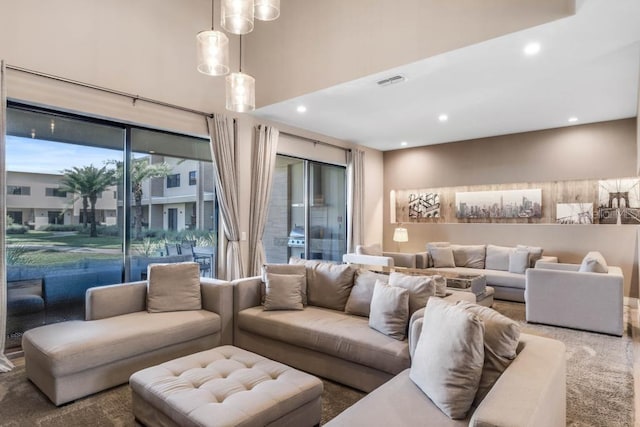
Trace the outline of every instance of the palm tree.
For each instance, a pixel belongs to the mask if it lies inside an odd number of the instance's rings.
[[[163,178],[171,174],[172,169],[170,165],[164,162],[155,164],[150,163],[150,157],[132,158],[131,165],[131,169],[129,178],[131,181],[132,190],[134,197],[134,220],[135,240],[142,240],[142,221],[143,217],[142,212],[143,182],[148,179],[155,178]],[[123,177],[122,162],[115,162],[117,166],[117,173],[118,177]]]
[[[100,168],[91,165],[82,167],[74,167],[71,169],[66,169],[62,171],[64,175],[62,179],[63,190],[78,194],[82,198],[83,204],[83,210],[86,226],[87,210],[88,204],[90,208],[89,214],[90,232],[90,237],[97,237],[97,231],[95,215],[95,206],[97,201],[98,195],[104,191],[115,183],[115,171],[104,166]]]

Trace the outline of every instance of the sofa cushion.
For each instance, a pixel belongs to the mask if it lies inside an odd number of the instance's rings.
[[[30,357],[35,358],[44,366],[48,366],[53,376],[62,376],[111,363],[117,360],[123,360],[158,349],[219,333],[221,328],[221,320],[218,314],[205,310],[150,313],[143,311],[91,321],[69,321],[52,324],[30,330],[25,333],[23,344],[29,346]]]
[[[301,310],[303,309],[301,288],[305,280],[305,275],[289,275],[266,273],[267,279],[265,286],[265,293],[264,310]]]
[[[604,258],[601,253],[596,251],[588,252],[584,258],[580,266],[578,271],[582,272],[608,273],[608,266]]]
[[[242,330],[279,341],[313,350],[353,362],[362,364],[394,375],[411,366],[407,340],[399,341],[371,329],[365,317],[351,315],[338,311],[309,305],[303,311],[264,311],[258,306],[239,311],[237,319],[238,327]]]
[[[457,306],[440,299],[431,298],[426,307],[422,331],[420,335],[412,362],[410,378],[446,415],[453,419],[460,419],[465,417],[473,402],[480,382],[484,360],[484,327],[482,322],[476,315]]]
[[[467,302],[461,301],[456,303],[461,307],[477,315],[482,321],[484,325],[484,363],[481,377],[477,393],[474,402],[474,406],[478,406],[491,389],[497,380],[515,358],[520,336],[520,327],[516,322],[490,308]]]
[[[529,268],[534,268],[537,261],[541,259],[543,254],[543,248],[534,246],[520,245],[516,245],[516,249],[520,250],[521,249],[527,250],[529,253]]]
[[[488,244],[486,250],[485,268],[495,270],[508,271],[509,267],[509,254],[516,249],[509,247],[499,246]]]
[[[512,251],[509,255],[509,266],[508,271],[512,273],[524,274],[530,263],[529,259],[530,257],[528,250],[519,250]]]
[[[416,311],[425,307],[430,297],[435,295],[436,291],[434,282],[432,276],[422,275],[409,275],[396,272],[392,272],[389,277],[389,285],[407,289],[409,292],[409,317]]]
[[[487,286],[497,286],[512,287],[521,289],[525,289],[525,275],[523,274],[511,273],[507,271],[493,270],[485,269],[480,271],[476,269],[461,267],[457,267],[453,268],[433,268],[429,270],[434,272],[463,274],[476,275],[481,274],[485,276]]]
[[[383,253],[382,248],[380,244],[373,244],[368,246],[362,245],[357,245],[356,248],[356,254],[363,255],[379,256],[383,256]]]
[[[304,275],[304,279],[301,290],[302,296],[302,301],[303,305],[307,305],[307,287],[306,266],[299,264],[264,264],[262,270],[262,279],[265,284],[266,282],[266,273],[283,274]],[[264,293],[265,289],[263,288],[262,299],[264,303]]]
[[[376,280],[380,280],[386,283],[389,279],[388,275],[376,273],[363,269],[359,269],[355,274],[354,285],[351,290],[350,294],[345,307],[345,312],[351,314],[368,317],[370,313],[371,300],[372,298]]]
[[[399,340],[404,340],[406,336],[407,324],[409,316],[409,290],[398,286],[391,286],[383,282],[378,280],[375,285],[371,305],[371,309],[369,319],[369,326],[374,329],[392,338]]]
[[[426,244],[427,254],[426,264],[425,268],[434,267],[434,262],[431,253],[432,248],[444,247],[448,247],[451,245],[450,242],[446,242],[442,241],[444,242],[430,242]]]
[[[180,263],[160,264],[149,264],[148,269],[147,311],[153,313],[171,311],[194,310],[198,310],[202,309],[200,283],[200,272],[198,263],[194,262],[184,262]]]
[[[429,252],[433,262],[433,266],[437,268],[446,267],[455,267],[455,262],[452,249],[451,247],[432,247]]]
[[[456,267],[465,267],[482,269],[485,268],[486,245],[451,245],[452,250]]]
[[[292,258],[289,263],[306,265],[307,273],[307,284],[308,304],[332,309],[336,310],[343,311],[351,291],[353,284],[355,269],[347,264],[336,264],[327,262],[304,260]]]

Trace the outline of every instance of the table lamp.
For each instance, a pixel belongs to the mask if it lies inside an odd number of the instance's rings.
[[[408,242],[408,232],[406,228],[402,227],[396,227],[394,231],[393,240],[394,241],[398,243],[397,248],[398,252],[399,250],[399,243],[406,242]]]

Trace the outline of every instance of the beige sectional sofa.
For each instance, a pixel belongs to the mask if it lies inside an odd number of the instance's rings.
[[[363,315],[350,314],[350,307],[355,307],[349,299],[352,293],[358,293],[360,286],[353,288],[356,282],[364,279],[356,274],[356,269],[347,265],[333,265],[336,271],[328,273],[344,282],[341,300],[328,300],[320,287],[313,285],[313,262],[308,262],[308,304],[301,310],[265,311],[261,303],[261,296],[264,285],[262,277],[245,278],[232,282],[234,290],[234,345],[297,368],[368,392],[379,386],[410,366],[409,339],[397,340],[369,327],[369,318]],[[475,297],[467,292],[451,292],[447,299],[475,302]],[[328,288],[326,292],[335,293],[336,289]],[[332,264],[320,263],[327,267]],[[411,319],[408,329],[412,329]]]
[[[25,358],[27,376],[56,406],[117,385],[126,383],[131,374],[141,369],[182,356],[225,344],[230,344],[232,340],[232,319],[233,291],[229,282],[212,279],[200,278],[202,308],[198,310],[147,312],[147,281],[91,288],[86,292],[86,321],[70,321],[47,325],[30,330],[25,333],[22,342]]]

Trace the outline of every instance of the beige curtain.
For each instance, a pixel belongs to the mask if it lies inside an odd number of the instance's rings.
[[[0,65],[0,187],[1,191],[0,216],[0,372],[9,372],[13,367],[12,363],[4,356],[4,351],[6,339],[7,305],[6,259],[5,254],[6,242],[5,238],[6,216],[6,138],[6,88],[5,83],[6,71],[5,62],[1,60]]]
[[[234,280],[244,277],[240,244],[238,197],[238,189],[235,156],[235,132],[231,132],[229,126],[227,118],[222,115],[215,114],[213,118],[207,118],[207,122],[210,136],[212,158],[214,169],[217,198],[220,211],[223,221],[225,236],[228,242],[226,256],[226,280]]]
[[[261,274],[261,268],[265,260],[264,248],[262,239],[264,232],[267,217],[277,150],[279,131],[275,128],[268,126],[261,125],[256,128],[255,142],[252,154],[252,195],[250,207],[249,242],[249,276],[256,276]]]
[[[347,213],[348,218],[347,227],[347,253],[351,253],[355,251],[356,246],[363,244],[364,208],[364,151],[353,149],[348,153],[348,190]]]

